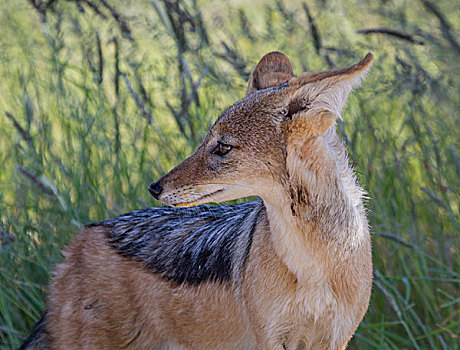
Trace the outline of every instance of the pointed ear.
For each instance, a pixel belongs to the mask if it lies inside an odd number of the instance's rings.
[[[279,52],[270,52],[262,58],[256,67],[249,80],[246,96],[250,95],[256,91],[279,85],[286,82],[294,76],[291,64],[287,56]]]
[[[372,64],[373,58],[372,54],[368,53],[363,60],[356,64],[343,69],[319,72],[304,73],[298,77],[293,78],[288,82],[289,87],[294,89],[289,101],[289,115],[295,118],[302,116],[308,117],[312,121],[314,120],[319,123],[319,128],[318,133],[326,132],[328,128],[324,129],[327,125],[332,126],[337,118],[341,116],[341,112],[349,95],[365,76]],[[326,119],[324,120],[315,120],[322,116]]]

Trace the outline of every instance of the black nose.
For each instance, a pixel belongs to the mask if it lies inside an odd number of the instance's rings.
[[[160,195],[163,190],[162,186],[157,183],[159,182],[155,182],[149,186],[149,191],[154,198],[158,199]]]

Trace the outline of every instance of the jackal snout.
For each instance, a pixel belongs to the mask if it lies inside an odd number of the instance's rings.
[[[22,349],[152,349],[335,349],[344,349],[367,310],[372,286],[372,256],[369,231],[361,189],[349,164],[345,148],[334,130],[334,125],[349,94],[370,67],[372,55],[368,55],[358,64],[339,70],[305,73],[295,78],[286,56],[275,51],[263,57],[249,80],[246,97],[229,108],[219,117],[196,152],[150,186],[149,191],[157,199],[172,206],[187,206],[258,195],[263,200],[226,206],[202,206],[196,209],[156,208],[142,209],[86,227],[68,247],[64,261],[57,269],[49,299],[48,310]]]
[[[283,140],[284,136],[280,124],[283,117],[265,108],[254,108],[255,101],[246,100],[232,107],[223,114],[212,128],[201,145],[196,152],[149,187],[149,191],[154,197],[167,204],[177,206],[215,202],[251,196],[263,196],[265,192],[281,180],[277,178],[282,172],[284,159]],[[260,119],[266,119],[263,124]]]
[[[301,147],[302,157],[314,156],[314,152],[311,148],[320,144],[307,141],[322,137],[334,124],[350,92],[359,81],[372,62],[372,55],[368,54],[362,61],[348,68],[334,71],[305,73],[297,77],[293,76],[291,65],[286,56],[278,52],[272,52],[262,58],[249,80],[246,97],[229,108],[219,117],[196,152],[149,187],[150,193],[159,200],[174,206],[186,206],[234,199],[251,196],[257,196],[266,199],[276,193],[277,189],[285,187],[289,179],[286,169],[287,153]]]
[[[149,186],[149,191],[154,198],[158,199],[160,195],[163,190],[162,186],[157,182],[155,182]]]

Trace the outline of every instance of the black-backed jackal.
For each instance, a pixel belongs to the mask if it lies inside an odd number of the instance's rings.
[[[348,163],[346,150],[336,134],[335,125],[349,94],[367,72],[373,59],[370,53],[359,63],[344,69],[294,75],[289,61],[283,53],[273,52],[263,57],[250,78],[246,97],[225,111],[218,119],[197,151],[149,187],[151,194],[171,207],[144,209],[89,226],[77,235],[67,249],[64,262],[58,266],[50,291],[46,313],[23,347],[29,349],[218,349],[247,350],[344,349],[367,310],[372,285],[372,268],[370,238],[361,189]],[[205,206],[201,204],[228,200],[257,195],[261,201],[227,206]],[[201,205],[194,208],[177,208],[192,205]]]

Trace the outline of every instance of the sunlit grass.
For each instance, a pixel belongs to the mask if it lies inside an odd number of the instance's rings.
[[[178,17],[160,17],[164,1],[110,2],[126,18],[129,34],[120,30],[120,26],[102,6],[103,19],[87,6],[82,13],[73,2],[58,1],[53,11],[48,11],[45,23],[29,2],[6,0],[0,6],[0,241],[0,348],[17,348],[44,311],[47,288],[54,267],[61,259],[60,251],[82,225],[146,206],[158,205],[147,192],[148,185],[191,153],[212,123],[225,108],[243,96],[248,74],[263,54],[274,49],[286,52],[291,57],[295,72],[350,65],[372,50],[376,58],[370,76],[351,98],[339,126],[361,183],[369,193],[369,215],[373,234],[375,280],[370,309],[349,348],[358,349],[459,349],[459,237],[460,173],[458,125],[459,109],[458,52],[439,19],[419,1],[351,2],[307,1],[315,25],[309,22],[303,5],[294,1],[220,2],[184,2],[195,27],[186,22],[183,33],[168,29],[168,22]],[[419,45],[384,35],[358,35],[357,30],[371,27],[387,27],[414,35],[425,44]],[[443,18],[450,23],[453,38],[460,28],[453,3],[436,4]],[[178,54],[185,63],[181,69]],[[184,97],[191,102],[183,105]]]

